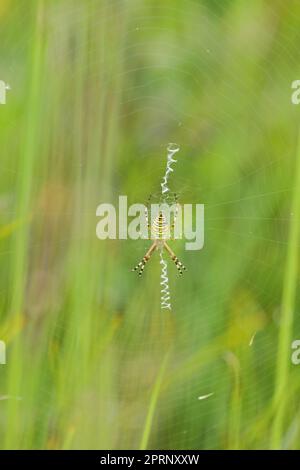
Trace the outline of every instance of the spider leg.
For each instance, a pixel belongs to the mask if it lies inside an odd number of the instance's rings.
[[[145,217],[147,228],[147,237],[145,237],[143,238],[149,239],[149,230],[151,226],[149,220],[149,213],[148,206],[150,203],[151,197],[152,199],[152,194],[150,194],[147,200],[147,204],[146,204],[144,212],[145,212]]]
[[[146,264],[149,260],[152,254],[155,250],[157,247],[156,243],[154,242],[146,253],[142,259],[132,270],[133,271],[139,270],[138,275],[141,276],[144,270],[144,268]]]
[[[178,197],[175,193],[175,203],[176,207],[174,215],[173,220],[170,226],[172,231],[173,231],[173,234],[175,234],[175,230],[176,224],[178,217],[179,208],[181,208],[180,204],[177,202],[178,198]],[[181,238],[181,235],[177,236],[173,238],[175,239]],[[171,240],[171,237],[170,238]]]
[[[183,273],[183,270],[186,270],[186,268],[183,264],[177,257],[170,247],[169,247],[167,243],[165,241],[164,246],[165,250],[166,249],[169,254],[171,258],[174,262],[178,270],[180,275],[184,274]]]
[[[145,215],[147,227],[147,238],[149,238],[149,230],[150,226],[149,219],[148,208],[149,207],[145,206]]]

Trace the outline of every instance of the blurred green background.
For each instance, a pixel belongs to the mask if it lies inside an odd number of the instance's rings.
[[[100,449],[219,449],[300,448],[300,368],[291,363],[291,341],[300,337],[298,286],[300,182],[300,152],[297,148],[300,108],[291,103],[291,83],[300,77],[300,3],[296,0],[118,0],[0,0],[0,79],[11,85],[6,104],[0,106],[0,339],[7,343],[7,365],[0,365],[0,448],[49,449],[91,448]],[[167,142],[177,142],[181,148],[169,188],[180,194],[180,203],[205,203],[205,245],[202,251],[185,251],[183,241],[172,242],[172,247],[189,269],[181,279],[169,262],[172,312],[160,309],[160,267],[157,252],[140,280],[131,270],[150,244],[144,241],[96,239],[96,207],[102,202],[117,203],[119,194],[126,194],[130,203],[146,201],[150,193],[158,192],[165,166]]]

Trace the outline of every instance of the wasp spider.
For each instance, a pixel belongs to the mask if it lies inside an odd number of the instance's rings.
[[[138,275],[141,276],[143,273],[146,264],[149,260],[152,254],[157,250],[161,251],[165,249],[175,264],[177,268],[180,275],[182,275],[184,270],[186,270],[186,268],[181,261],[180,261],[167,243],[167,240],[171,239],[171,228],[173,231],[178,213],[177,197],[175,194],[176,208],[172,224],[170,226],[167,222],[167,220],[163,210],[159,210],[158,214],[153,221],[152,225],[149,224],[148,209],[145,207],[145,213],[148,230],[150,230],[151,238],[150,238],[153,242],[149,249],[146,253],[142,259],[131,271],[138,271]],[[151,195],[149,199],[150,201]],[[164,201],[166,200],[164,197]]]

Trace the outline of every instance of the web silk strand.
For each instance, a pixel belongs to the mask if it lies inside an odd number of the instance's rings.
[[[161,289],[161,308],[163,309],[167,309],[171,310],[170,296],[169,283],[167,269],[167,264],[163,257],[162,252],[160,252],[160,263],[162,267],[161,274],[161,283],[160,281]]]
[[[168,181],[170,173],[174,171],[172,167],[173,164],[177,162],[173,157],[179,150],[179,147],[176,145],[178,144],[170,143],[167,148],[167,164],[165,174],[162,181],[161,186],[162,194],[169,192]]]

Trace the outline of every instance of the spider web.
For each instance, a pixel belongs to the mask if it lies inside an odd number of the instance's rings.
[[[180,194],[179,202],[205,203],[205,245],[201,252],[178,251],[189,269],[183,280],[171,276],[170,285],[174,310],[171,322],[175,331],[172,341],[175,352],[166,379],[166,394],[157,410],[156,437],[151,441],[152,447],[169,448],[211,448],[234,445],[230,439],[230,414],[235,384],[233,377],[236,373],[244,388],[241,392],[246,404],[241,412],[241,428],[255,427],[255,413],[263,415],[263,403],[268,403],[272,397],[273,371],[276,355],[276,335],[280,322],[280,308],[283,270],[286,251],[289,221],[296,215],[289,212],[293,185],[291,177],[296,141],[296,127],[284,125],[283,121],[293,117],[288,84],[292,82],[296,56],[285,55],[289,33],[274,31],[267,23],[279,21],[279,12],[272,8],[265,10],[262,21],[258,17],[258,11],[250,12],[245,33],[239,30],[238,17],[244,10],[233,1],[227,13],[221,14],[195,2],[185,2],[181,8],[161,7],[138,9],[132,21],[133,38],[127,55],[140,59],[141,67],[127,71],[135,85],[125,90],[126,104],[135,117],[132,129],[139,135],[134,159],[123,163],[129,168],[142,166],[142,176],[136,184],[128,187],[128,191],[139,195],[160,179],[164,162],[164,145],[171,140],[176,141],[181,149],[169,184],[173,191]],[[166,341],[162,333],[163,315],[154,316],[152,301],[144,313],[144,328],[137,328],[140,336],[135,353],[140,354],[140,344],[146,344],[151,353]],[[265,50],[257,51],[253,45],[246,57],[242,45],[252,41],[256,30],[265,44]],[[134,289],[139,303],[141,296],[152,297],[155,285],[152,277],[151,289],[146,281]],[[196,33],[190,25],[193,11],[200,23]],[[262,435],[260,440],[249,445],[265,446]],[[151,317],[155,334],[149,339]],[[276,63],[280,63],[282,75],[276,72]],[[164,139],[162,151],[157,145]],[[151,79],[144,79],[146,69]],[[300,327],[295,324],[295,334]]]
[[[149,246],[148,240],[130,240],[96,241],[107,253],[108,262],[101,272],[98,309],[122,320],[112,345],[114,360],[105,367],[100,356],[98,369],[109,375],[112,385],[108,403],[108,421],[115,431],[109,445],[115,448],[135,448],[140,445],[153,387],[164,356],[168,361],[153,419],[148,447],[166,449],[225,448],[235,446],[255,448],[267,446],[266,428],[256,433],[258,423],[263,421],[272,401],[278,330],[281,324],[280,309],[289,222],[298,214],[291,214],[290,207],[293,185],[298,110],[290,103],[290,83],[298,77],[299,6],[292,2],[290,7],[279,2],[273,6],[257,2],[198,2],[188,0],[162,3],[145,0],[122,5],[126,12],[123,41],[118,51],[103,63],[101,56],[94,58],[89,76],[99,68],[109,70],[102,75],[107,87],[117,79],[119,85],[116,142],[111,180],[101,179],[101,193],[110,198],[103,201],[97,192],[92,194],[90,212],[91,236],[85,239],[81,233],[71,233],[73,237],[90,243],[94,236],[95,206],[102,202],[117,202],[120,194],[128,195],[128,203],[147,202],[149,195],[159,193],[166,162],[167,142],[177,142],[181,149],[169,181],[170,190],[179,195],[178,203],[200,203],[205,205],[205,242],[202,251],[184,251],[184,241],[172,242],[172,248],[189,269],[180,279],[175,266],[168,262],[169,283],[173,312],[160,310],[160,267],[158,253],[147,266],[141,280],[130,271]],[[45,218],[40,239],[30,241],[31,269],[39,254],[55,257],[60,275],[56,278],[57,269],[50,266],[42,281],[49,287],[47,275],[51,280],[46,312],[63,311],[68,292],[62,272],[68,262],[66,253],[70,238],[70,232],[54,236],[49,247],[45,232],[50,228],[55,232],[57,209],[55,204],[50,217]],[[71,1],[50,8],[50,21],[55,35],[55,52],[73,40],[73,30],[84,25],[81,12]],[[65,146],[66,156],[57,169],[55,158],[40,152],[49,164],[51,178],[76,186],[74,174],[79,168],[83,176],[88,162],[74,158],[69,148]],[[14,184],[19,175],[18,163],[12,160],[9,152],[5,152],[1,174],[10,190],[2,195],[2,222],[9,222],[14,212]],[[109,1],[105,16],[99,18],[99,27],[113,28],[121,1]],[[55,399],[41,380],[40,390],[46,401],[37,405],[48,415],[55,409]],[[76,328],[60,315],[54,320],[57,338]],[[71,114],[65,109],[63,129],[53,128],[62,138],[76,133],[69,128]],[[6,35],[7,48],[17,57],[22,54],[23,46],[14,42],[13,33]],[[3,246],[3,279],[12,254],[12,246]],[[9,143],[18,123],[17,111],[6,138]],[[32,274],[30,283],[35,301],[40,285]],[[12,68],[8,79],[12,84],[12,92],[20,86]],[[62,80],[69,77],[67,67],[63,63],[57,72]],[[116,75],[110,71],[110,59],[122,65]],[[44,177],[37,174],[32,178],[36,188]],[[299,337],[300,325],[297,317],[293,334]],[[50,188],[51,195],[64,189],[59,185]],[[88,37],[90,52],[99,46]],[[93,415],[94,411],[87,406],[82,414]],[[98,3],[94,0],[90,3],[91,13]],[[4,293],[12,289],[3,281]],[[74,212],[61,210],[60,217]],[[83,437],[79,434],[76,442],[81,444]],[[48,206],[40,212],[49,215]]]

